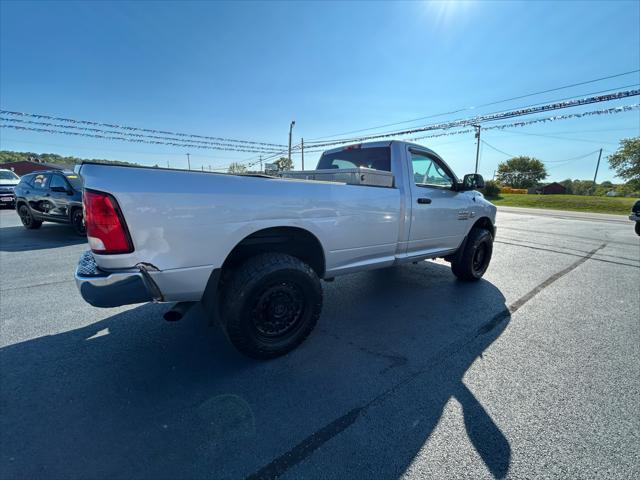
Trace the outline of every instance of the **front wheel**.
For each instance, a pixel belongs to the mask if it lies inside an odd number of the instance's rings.
[[[23,204],[18,208],[18,214],[24,227],[28,229],[37,229],[41,227],[43,221],[36,220],[33,215],[30,209],[27,205]]]
[[[466,281],[471,281],[478,280],[483,276],[487,269],[491,260],[493,244],[493,235],[487,230],[479,228],[473,228],[470,232],[465,243],[460,251],[455,254],[451,260],[451,267],[454,274],[460,279]]]
[[[304,341],[314,328],[320,315],[322,306],[322,289],[316,273],[305,263],[295,257],[280,253],[265,253],[250,258],[235,271],[222,291],[222,306],[221,323],[229,339],[238,350],[248,356],[260,359],[274,358],[286,354]]]
[[[635,222],[635,233],[640,236],[640,222],[636,221],[638,222]]]
[[[76,208],[71,215],[71,223],[73,227],[75,232],[80,236],[86,236],[86,228],[83,216],[83,212],[81,208]]]

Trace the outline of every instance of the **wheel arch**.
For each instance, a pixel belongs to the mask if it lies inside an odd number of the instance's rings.
[[[481,228],[489,231],[494,238],[495,236],[495,227],[489,217],[484,216],[480,218],[473,224],[472,229],[475,228]]]
[[[278,226],[259,229],[246,236],[234,246],[225,259],[221,268],[223,273],[238,265],[247,259],[260,253],[271,252],[278,252],[291,255],[307,263],[321,279],[324,275],[326,268],[326,257],[322,245],[317,236],[304,228],[292,226]]]

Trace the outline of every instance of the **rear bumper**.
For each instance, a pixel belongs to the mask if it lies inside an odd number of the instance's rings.
[[[77,266],[75,276],[76,283],[81,295],[85,301],[93,306],[107,308],[131,304],[163,300],[160,290],[143,266],[136,270],[117,272],[106,272],[99,269],[91,252],[87,251],[81,257]]]

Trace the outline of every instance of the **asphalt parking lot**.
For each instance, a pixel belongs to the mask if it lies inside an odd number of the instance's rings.
[[[0,211],[0,477],[5,478],[333,478],[530,478],[535,477],[636,478],[640,476],[640,242],[631,222],[622,217],[500,209],[493,261],[483,281],[468,285],[455,280],[447,264],[440,261],[350,275],[325,284],[325,306],[317,329],[299,349],[280,359],[261,363],[242,357],[227,342],[217,325],[210,326],[197,306],[181,322],[167,323],[160,316],[169,306],[148,304],[111,309],[96,309],[82,302],[72,278],[75,265],[86,244],[67,227],[47,223],[38,231],[24,231],[14,211]]]

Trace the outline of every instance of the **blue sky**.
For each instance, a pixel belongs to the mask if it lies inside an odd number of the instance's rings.
[[[373,3],[247,2],[223,3],[193,2],[0,2],[0,103],[4,109],[204,135],[287,143],[289,121],[295,119],[294,142],[436,114],[632,70],[640,69],[640,2],[377,2]],[[548,163],[550,179],[592,178],[597,154],[562,163],[602,148],[613,153],[620,138],[640,135],[640,113],[632,112],[482,133],[484,140],[505,153],[535,156]],[[255,154],[146,145],[0,129],[0,148],[5,149],[124,160],[186,168],[186,151],[191,153],[192,166],[221,167],[234,160],[253,159]],[[639,72],[622,77],[400,126],[409,127],[639,84]],[[476,143],[472,134],[422,140],[444,157],[459,175],[473,170]],[[482,144],[480,172],[490,178],[498,163],[509,157]],[[569,113],[640,102],[637,97],[560,112]],[[613,179],[605,162],[598,179]],[[307,167],[318,157],[308,154]]]

